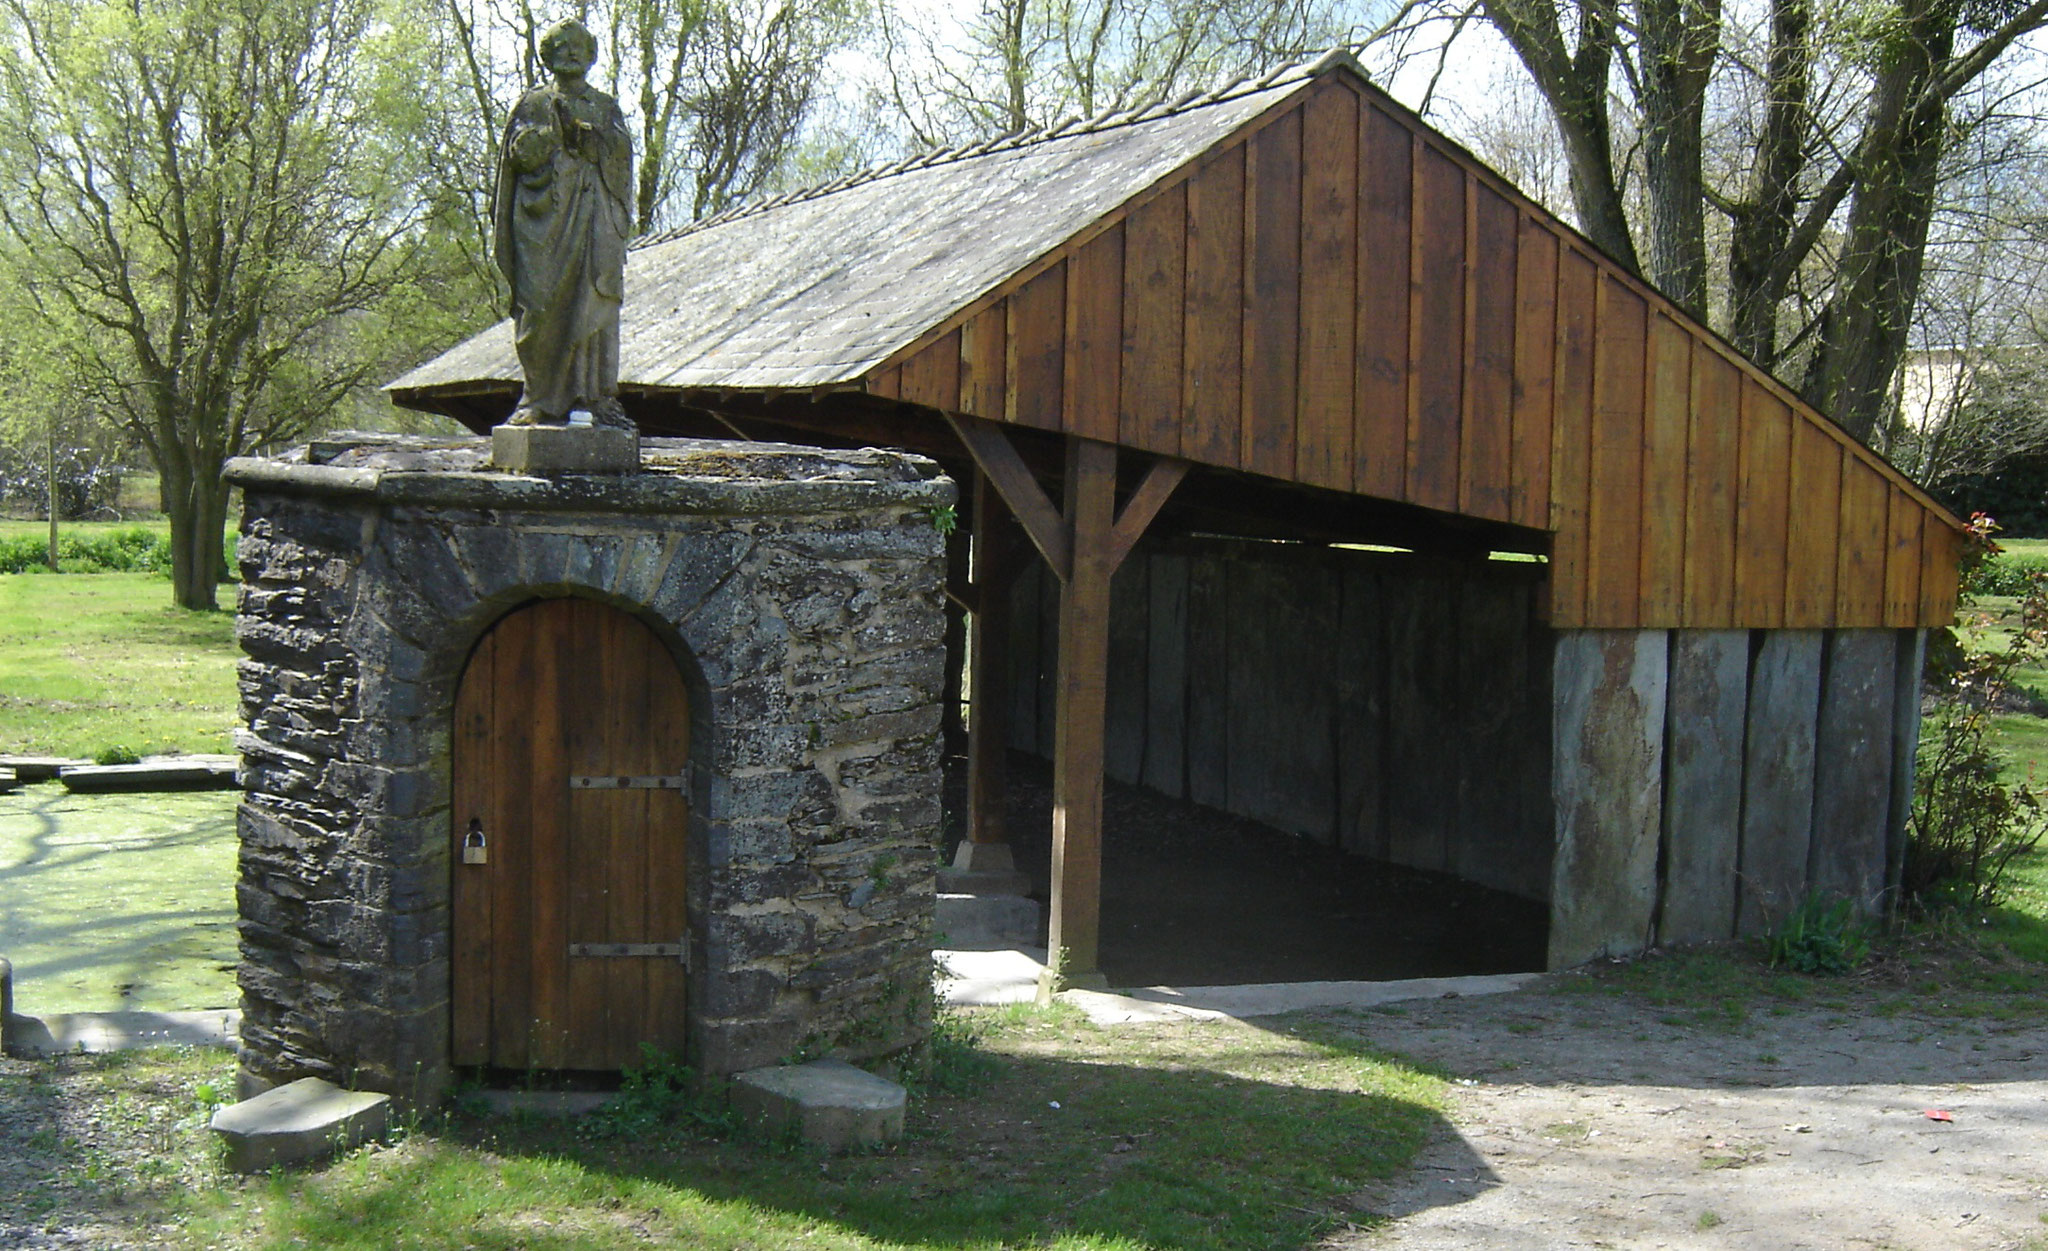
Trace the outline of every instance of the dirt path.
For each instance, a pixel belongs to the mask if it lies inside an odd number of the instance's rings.
[[[1347,1017],[1347,1028],[1380,1047],[1436,1064],[1458,1077],[1452,1131],[1432,1142],[1407,1174],[1360,1197],[1362,1208],[1396,1218],[1390,1225],[1330,1238],[1326,1251],[1607,1248],[1891,1248],[1960,1251],[2048,1246],[2048,1020],[1943,1020],[1932,1002],[1926,1014],[1850,1016],[1843,1005],[1769,1004],[1732,1028],[1704,1027],[1631,996],[1544,988],[1495,997],[1434,1001]]]

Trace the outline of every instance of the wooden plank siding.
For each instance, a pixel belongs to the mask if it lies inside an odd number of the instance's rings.
[[[1558,628],[1815,628],[1944,624],[1954,612],[1956,523],[1902,476],[1472,158],[1347,70],[1325,74],[867,374],[872,393],[1242,471],[1552,532],[1547,621]]]

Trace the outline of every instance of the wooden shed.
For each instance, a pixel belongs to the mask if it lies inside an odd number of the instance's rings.
[[[1754,930],[1810,890],[1880,906],[1896,876],[1915,737],[1922,632],[1952,620],[1962,526],[1904,476],[1369,81],[1347,55],[1161,105],[919,159],[646,239],[629,259],[621,385],[645,432],[911,447],[977,483],[955,597],[972,610],[970,863],[998,854],[1001,756],[1011,736],[1055,761],[1051,942],[1077,980],[1097,969],[1103,771],[1374,855],[1457,873],[1549,903],[1551,965]],[[485,429],[508,414],[519,385],[508,325],[502,323],[391,384],[395,401]],[[1275,714],[1274,684],[1300,693]]]

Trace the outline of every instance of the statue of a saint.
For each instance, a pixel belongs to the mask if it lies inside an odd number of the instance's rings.
[[[597,57],[596,39],[581,23],[567,19],[548,30],[540,43],[541,58],[555,81],[524,93],[509,118],[501,148],[494,205],[496,259],[511,288],[517,352],[524,375],[524,390],[510,425],[565,424],[574,410],[589,411],[595,424],[633,429],[618,399],[619,325],[625,253],[633,219],[631,139],[616,100],[586,83],[586,75]]]

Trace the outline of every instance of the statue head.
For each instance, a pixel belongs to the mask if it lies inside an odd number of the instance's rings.
[[[574,19],[566,19],[549,28],[540,39],[539,50],[542,63],[551,71],[579,76],[587,72],[596,60],[597,44],[595,37],[582,23]]]

